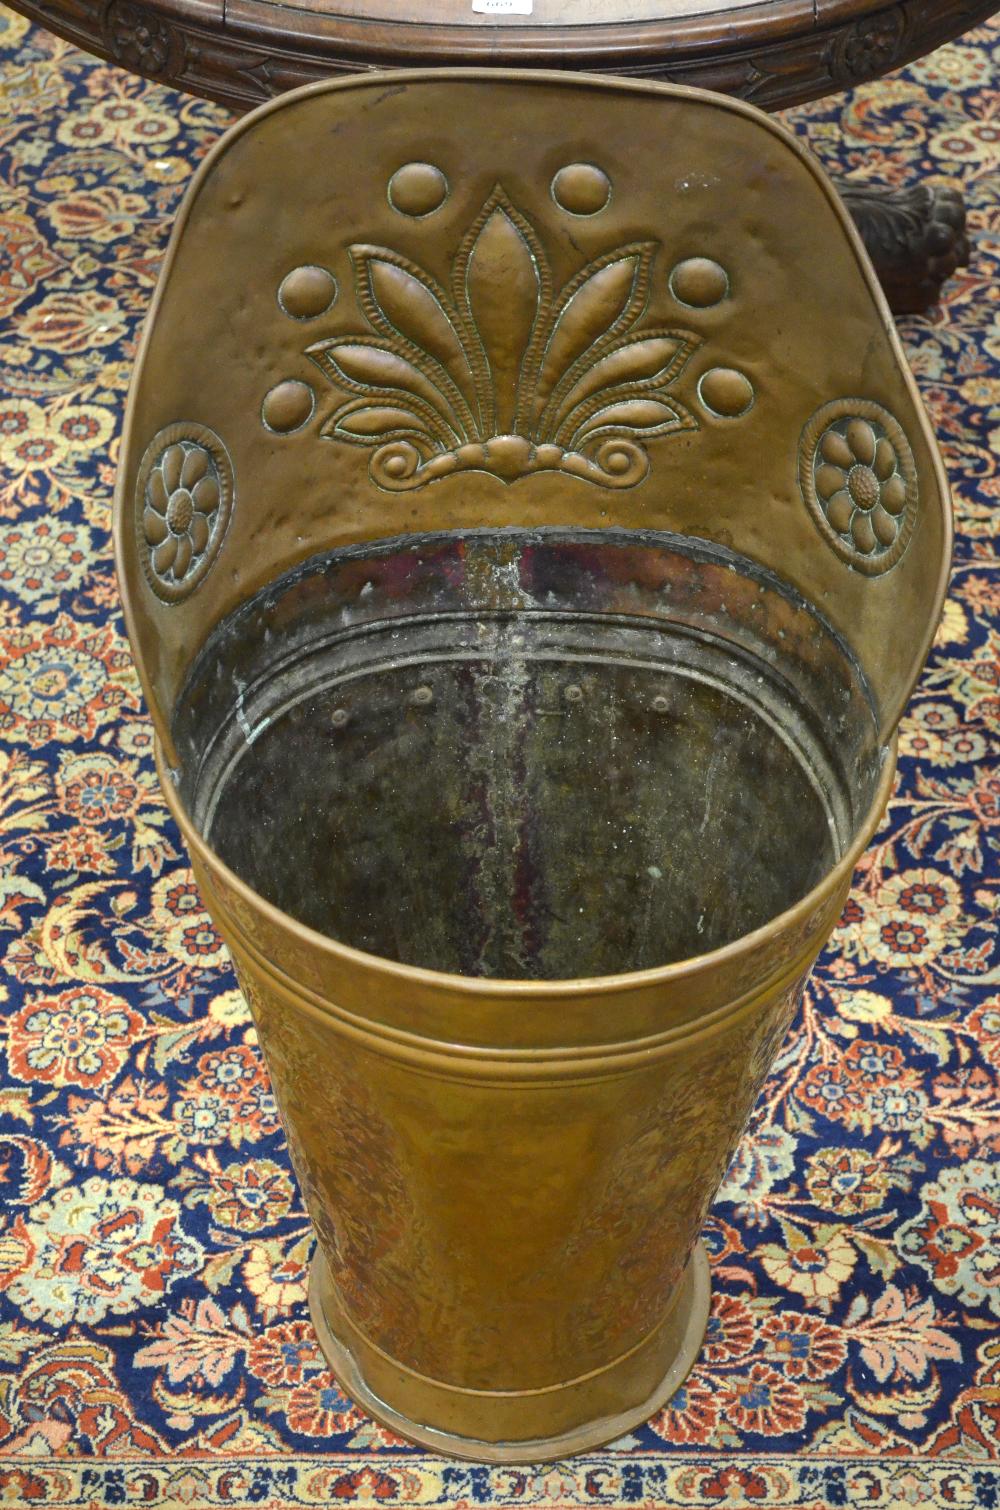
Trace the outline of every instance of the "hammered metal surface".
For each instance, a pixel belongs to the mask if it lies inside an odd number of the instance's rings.
[[[139,361],[123,452],[115,529],[129,630],[158,729],[161,777],[210,910],[230,945],[253,1010],[325,1261],[316,1292],[336,1287],[322,1318],[396,1416],[502,1459],[542,1438],[598,1443],[673,1376],[680,1341],[670,1316],[701,1221],[892,784],[894,727],[937,622],[951,537],[943,472],[879,292],[834,192],[789,136],[746,106],[660,87],[543,75],[430,74],[357,79],[290,95],[234,129],[207,162],[182,213]],[[186,581],[186,548],[149,574],[144,454],[185,416],[225,438],[240,491],[213,559],[181,603],[164,601],[164,580]],[[174,487],[156,516],[183,535],[191,521]]]

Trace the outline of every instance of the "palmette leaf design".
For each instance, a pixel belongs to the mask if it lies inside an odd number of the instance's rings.
[[[584,266],[557,292],[546,255],[532,226],[498,185],[463,238],[453,264],[450,293],[419,265],[384,247],[362,244],[351,247],[357,300],[372,330],[317,342],[307,352],[333,384],[353,395],[323,424],[323,436],[372,449],[370,472],[376,484],[393,491],[410,489],[458,471],[480,469],[508,482],[539,471],[558,470],[607,487],[631,487],[648,473],[645,441],[698,426],[693,414],[669,390],[700,341],[691,332],[663,329],[634,331],[648,304],[656,243],[639,242],[609,250]]]
[[[561,399],[551,406],[553,431],[556,439],[572,448],[582,432],[592,431],[595,417],[628,400],[658,402],[669,417],[653,430],[641,424],[648,437],[677,428],[677,401],[664,402],[661,394],[679,375],[697,344],[696,339],[687,334],[674,331],[656,331],[640,337],[628,337],[613,343],[565,389]],[[695,427],[693,420],[682,428]]]

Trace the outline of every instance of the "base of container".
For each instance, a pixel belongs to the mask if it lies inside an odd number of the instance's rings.
[[[309,1289],[310,1312],[324,1356],[345,1393],[380,1423],[410,1441],[446,1455],[477,1462],[518,1464],[558,1459],[607,1444],[656,1413],[681,1386],[700,1352],[709,1316],[710,1278],[706,1249],[697,1242],[669,1310],[652,1332],[634,1349],[605,1368],[566,1383],[539,1390],[491,1392],[455,1388],[415,1373],[388,1357],[360,1335],[345,1313],[326,1263],[318,1247],[312,1262]],[[552,1435],[536,1435],[540,1422],[560,1426]],[[424,1424],[424,1416],[440,1421],[440,1426]],[[638,1402],[621,1407],[640,1390]],[[388,1402],[390,1394],[402,1409]]]

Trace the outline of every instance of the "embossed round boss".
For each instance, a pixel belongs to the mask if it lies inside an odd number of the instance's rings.
[[[204,164],[182,211],[145,335],[130,405],[116,508],[117,551],[129,631],[156,727],[162,783],[251,1005],[317,1239],[310,1304],[325,1352],[346,1391],[395,1430],[446,1452],[503,1462],[554,1456],[610,1439],[660,1406],[697,1356],[708,1310],[707,1264],[696,1237],[817,953],[830,935],[893,778],[894,730],[938,620],[951,542],[942,468],[887,312],[853,228],[820,170],[777,124],[743,104],[668,87],[540,74],[428,73],[350,79],[287,95],[237,124]]]

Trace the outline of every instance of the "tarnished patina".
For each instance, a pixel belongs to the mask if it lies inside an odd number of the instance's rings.
[[[613,1438],[669,1398],[698,1352],[709,1290],[698,1230],[892,785],[895,727],[937,624],[951,543],[942,467],[880,293],[840,203],[816,166],[782,129],[748,107],[679,89],[554,75],[429,73],[348,80],[290,94],[233,128],[204,165],[183,209],[147,329],[129,411],[116,508],[117,551],[130,635],[155,722],[163,787],[250,1002],[318,1242],[310,1303],[325,1351],[346,1390],[396,1430],[442,1450],[497,1462],[554,1456]]]

